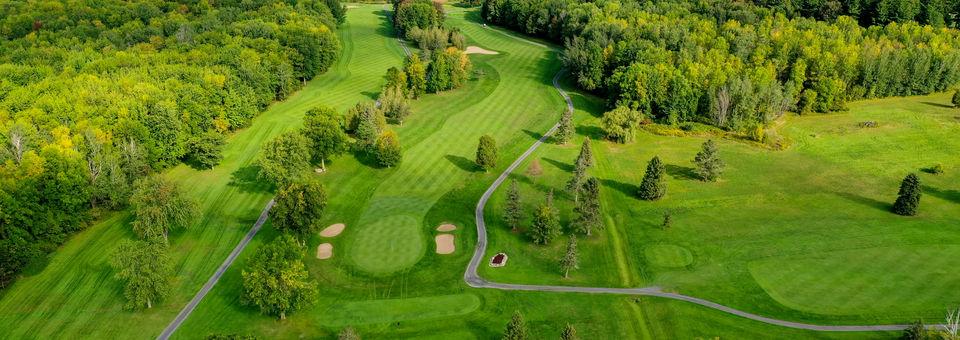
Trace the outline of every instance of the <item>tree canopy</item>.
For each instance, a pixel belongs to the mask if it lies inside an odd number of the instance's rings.
[[[306,242],[310,235],[320,227],[319,222],[327,203],[327,196],[322,184],[316,181],[307,181],[293,182],[282,187],[278,192],[275,198],[275,204],[269,213],[273,225],[279,230],[293,234],[302,242]]]
[[[319,295],[317,283],[310,278],[302,260],[302,250],[294,238],[289,235],[282,235],[262,247],[252,258],[248,263],[248,267],[242,270],[242,286],[241,303],[255,306],[264,314],[277,316],[285,320],[287,313],[301,309],[313,303]]]
[[[127,308],[131,309],[144,308],[152,308],[154,303],[170,294],[170,284],[173,274],[173,268],[166,250],[166,245],[158,242],[140,241],[123,241],[114,254],[111,261],[111,265],[116,271],[115,276],[124,282],[124,295],[127,300]]]

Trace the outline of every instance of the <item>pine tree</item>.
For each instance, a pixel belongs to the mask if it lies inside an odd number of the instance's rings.
[[[907,216],[912,216],[916,215],[921,196],[921,185],[919,177],[915,174],[911,173],[904,178],[901,184],[897,199],[893,206],[893,212],[900,215]]]
[[[367,151],[373,151],[378,137],[381,135],[385,126],[385,118],[380,110],[369,104],[358,104],[358,123],[356,131],[356,138],[362,150]]]
[[[648,164],[645,175],[639,188],[639,198],[646,200],[657,200],[664,196],[666,192],[666,185],[664,176],[665,170],[663,163],[660,160],[658,156],[655,156]]]
[[[568,143],[572,137],[574,132],[574,128],[572,120],[572,110],[565,110],[561,117],[556,131],[554,137],[558,144],[564,145]]]
[[[580,339],[577,334],[576,329],[570,324],[566,324],[566,325],[561,336],[561,340],[578,340]]]
[[[511,230],[515,232],[518,228],[522,218],[523,210],[522,204],[520,198],[519,188],[516,179],[513,179],[507,193],[507,199],[504,208],[504,219],[506,224],[511,227]]]
[[[496,167],[497,157],[497,148],[495,140],[490,135],[485,135],[480,138],[478,148],[476,154],[476,163],[478,167],[486,171]]]
[[[563,273],[564,278],[568,278],[570,270],[578,268],[578,254],[576,237],[572,235],[571,236],[567,244],[566,251],[564,255],[560,261],[560,268]]]
[[[696,172],[703,181],[716,181],[722,173],[725,166],[724,162],[719,158],[717,145],[712,140],[708,140],[703,143],[701,151],[695,157],[694,162],[697,166]]]
[[[535,211],[532,225],[529,232],[535,244],[548,244],[560,233],[560,225],[558,213],[553,206],[553,194],[551,190],[547,196],[546,202]]]
[[[504,340],[525,340],[529,338],[527,327],[525,323],[524,319],[522,315],[519,311],[515,311],[510,321],[506,327],[506,329],[502,338]]]
[[[595,178],[591,177],[584,182],[580,190],[579,199],[576,203],[574,211],[578,216],[573,223],[576,230],[590,237],[593,229],[601,228],[603,225],[600,218],[600,209],[599,192],[600,182]]]
[[[584,168],[589,168],[594,165],[594,161],[592,156],[591,143],[589,138],[584,140],[583,144],[582,144],[580,152],[576,161],[577,164],[583,164]]]
[[[579,189],[587,175],[587,171],[593,164],[592,152],[589,139],[585,139],[577,158],[574,163],[574,173],[572,178],[568,182],[565,188],[569,191],[574,193],[575,201],[579,200]]]
[[[672,216],[670,211],[668,210],[664,211],[662,226],[661,224],[662,229],[668,229],[671,227],[672,223]]]

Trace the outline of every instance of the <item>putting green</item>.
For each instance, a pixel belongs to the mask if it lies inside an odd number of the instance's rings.
[[[655,266],[670,268],[684,267],[692,263],[693,257],[691,253],[685,248],[679,246],[667,244],[648,246],[645,250],[645,255],[648,262]]]
[[[423,254],[425,247],[425,243],[419,231],[419,223],[418,219],[408,215],[393,215],[382,218],[378,221],[365,225],[362,229],[362,233],[358,233],[348,248],[348,254],[355,265],[364,271],[374,274],[386,274],[394,272],[399,268],[407,268],[416,263]]]
[[[480,307],[482,301],[474,294],[454,294],[446,295],[399,299],[389,299],[349,302],[331,307],[329,311],[321,318],[320,323],[326,326],[360,325],[439,318],[463,315],[473,312]]]
[[[952,293],[960,284],[960,278],[955,271],[956,260],[960,255],[960,246],[922,246],[885,247],[833,252],[812,255],[808,257],[783,257],[749,262],[750,273],[769,295],[782,304],[794,309],[818,314],[841,315],[872,313],[888,313],[895,310],[904,313],[928,310],[945,304],[960,305],[960,297]]]

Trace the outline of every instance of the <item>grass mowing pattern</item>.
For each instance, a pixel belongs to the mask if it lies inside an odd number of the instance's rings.
[[[478,309],[482,301],[474,294],[454,294],[452,295],[445,295],[400,299],[390,299],[349,302],[332,309],[327,313],[325,318],[321,319],[321,324],[328,326],[338,326],[387,323],[400,321],[429,319],[465,315]],[[444,306],[452,306],[452,309],[442,308]]]

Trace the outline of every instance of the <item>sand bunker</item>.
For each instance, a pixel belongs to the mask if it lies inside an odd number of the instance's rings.
[[[435,230],[442,232],[448,232],[456,230],[456,226],[452,224],[443,224],[436,228],[438,229]]]
[[[465,51],[466,54],[477,54],[494,55],[499,54],[499,52],[488,50],[475,46],[468,46]]]
[[[329,243],[324,243],[319,245],[318,244],[316,257],[319,259],[328,259],[332,257],[333,255],[333,245]]]
[[[330,237],[335,237],[342,233],[345,228],[345,224],[341,223],[337,223],[329,226],[323,230],[319,233],[321,237],[332,238]]]
[[[354,5],[347,5],[346,8],[349,9],[353,9],[360,8],[360,6]]]
[[[450,234],[441,234],[435,236],[436,248],[436,254],[452,254],[455,250],[454,235]]]

